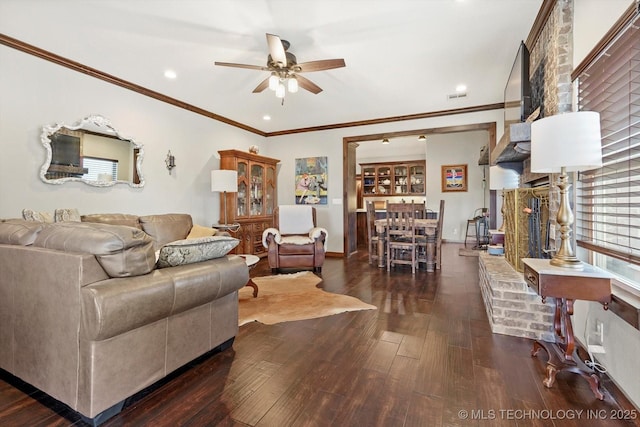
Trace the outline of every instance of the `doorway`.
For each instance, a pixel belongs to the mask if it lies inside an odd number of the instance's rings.
[[[490,122],[473,124],[424,129],[353,136],[343,138],[343,177],[345,177],[343,187],[343,225],[344,247],[344,256],[348,257],[357,253],[357,198],[356,175],[356,150],[360,143],[381,141],[385,138],[389,139],[412,136],[416,138],[420,135],[425,135],[428,141],[429,135],[487,130],[487,144],[492,151],[496,144],[496,122]]]

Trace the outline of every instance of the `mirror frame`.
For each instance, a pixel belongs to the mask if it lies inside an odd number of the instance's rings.
[[[41,141],[46,150],[46,157],[45,162],[40,170],[40,179],[45,183],[58,185],[73,181],[80,182],[97,187],[109,187],[120,183],[127,184],[131,187],[140,188],[145,185],[145,180],[142,171],[142,164],[144,156],[143,145],[138,143],[132,139],[121,136],[118,130],[113,127],[109,120],[102,116],[98,115],[90,115],[71,125],[59,124],[42,126]],[[80,177],[70,177],[50,179],[46,178],[46,174],[52,162],[52,149],[50,137],[58,131],[63,128],[70,130],[78,130],[82,129],[87,125],[93,125],[104,130],[104,133],[110,136],[114,136],[121,140],[130,142],[134,150],[138,149],[138,154],[135,160],[139,183],[135,183],[132,181],[116,180],[110,181],[98,181],[90,180]]]

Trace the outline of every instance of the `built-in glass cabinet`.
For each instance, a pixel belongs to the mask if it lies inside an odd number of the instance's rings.
[[[425,177],[426,163],[423,161],[396,162],[382,163],[361,163],[362,192],[363,196],[380,196],[391,195],[395,196],[412,195],[425,195]]]

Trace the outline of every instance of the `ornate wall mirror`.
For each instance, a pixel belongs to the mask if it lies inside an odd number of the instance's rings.
[[[132,139],[122,137],[106,118],[98,115],[91,115],[72,125],[58,124],[43,127],[41,141],[46,150],[46,159],[40,171],[40,178],[47,184],[61,184],[71,181],[79,181],[93,186],[106,187],[121,183],[125,183],[133,187],[143,187],[145,182],[142,172],[143,146]]]

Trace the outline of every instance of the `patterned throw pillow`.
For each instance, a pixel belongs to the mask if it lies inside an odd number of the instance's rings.
[[[158,268],[170,267],[200,262],[222,257],[226,255],[239,244],[239,240],[229,236],[210,236],[193,239],[187,239],[175,241],[167,244],[161,248],[157,263]]]
[[[38,212],[31,209],[23,209],[22,214],[24,220],[38,222],[49,223],[53,223],[54,219],[52,214],[48,212]]]
[[[54,214],[55,218],[55,222],[81,222],[81,217],[78,210],[75,208],[66,208],[64,209],[56,209]]]

